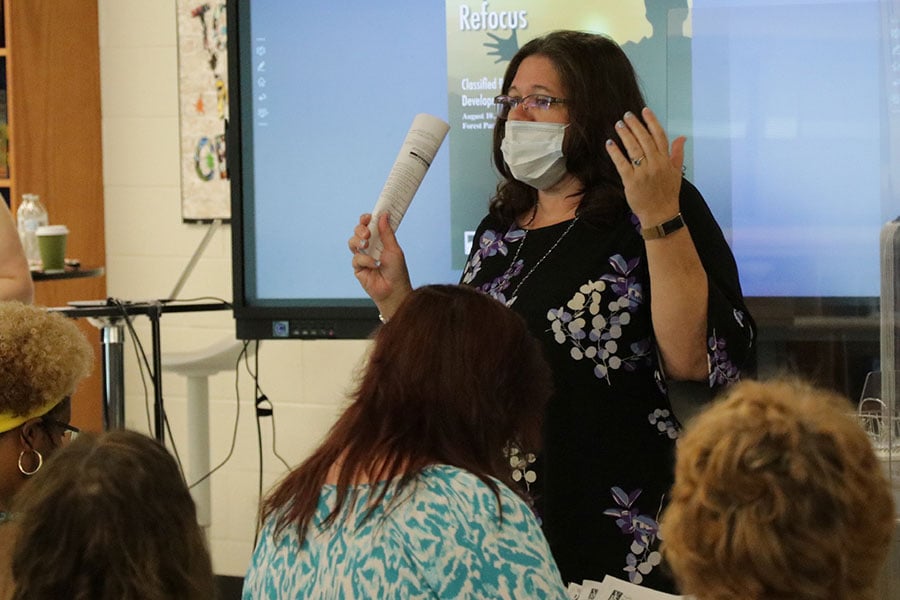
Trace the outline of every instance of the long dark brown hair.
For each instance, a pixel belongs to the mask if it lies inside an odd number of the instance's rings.
[[[622,181],[605,148],[606,139],[619,140],[614,124],[629,110],[639,117],[645,104],[634,69],[624,52],[615,42],[605,36],[574,31],[556,31],[529,41],[515,54],[505,72],[501,93],[507,93],[523,60],[532,55],[546,56],[553,63],[560,78],[570,119],[564,150],[568,172],[574,175],[583,185],[583,197],[577,213],[584,219],[598,223],[610,223],[627,211]],[[534,206],[537,200],[536,189],[514,179],[504,161],[501,146],[505,133],[505,120],[497,119],[493,136],[493,163],[503,178],[491,203],[490,212],[507,225]]]
[[[215,598],[215,581],[204,535],[198,524],[194,504],[174,458],[157,441],[134,431],[114,430],[100,435],[83,434],[58,451],[20,492],[14,505],[15,525],[19,528],[12,566],[15,589],[13,599],[66,598],[77,600],[117,600],[121,599],[162,600]]]
[[[336,505],[323,525],[334,524],[344,503],[354,496],[351,483],[362,474],[371,482],[390,482],[397,490],[410,483],[423,468],[434,463],[452,465],[471,472],[487,484],[499,498],[499,489],[494,479],[509,483],[510,468],[503,452],[509,442],[529,451],[538,449],[543,411],[551,392],[551,375],[535,339],[530,335],[522,318],[499,302],[466,286],[434,285],[414,289],[389,322],[377,331],[368,361],[349,405],[317,450],[278,485],[262,503],[261,522],[275,514],[277,531],[294,524],[303,539],[317,508],[321,489],[333,464],[338,467]],[[384,499],[389,486],[382,484],[370,507],[367,519]]]

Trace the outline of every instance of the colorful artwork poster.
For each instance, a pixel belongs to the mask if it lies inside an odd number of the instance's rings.
[[[691,133],[691,109],[690,2],[685,0],[529,0],[446,0],[446,15],[449,118],[451,126],[449,141],[451,173],[451,239],[453,268],[462,269],[477,225],[486,212],[487,201],[497,185],[498,178],[491,161],[492,135],[496,114],[493,98],[500,93],[505,70],[516,51],[531,39],[555,30],[570,29],[607,35],[620,44],[635,66],[648,105],[655,110],[672,138]]]
[[[230,186],[226,164],[225,125],[228,115],[227,59],[226,46],[226,1],[205,2],[191,0],[177,0],[179,72],[180,150],[182,206],[182,219],[187,222],[198,222],[230,219]]]

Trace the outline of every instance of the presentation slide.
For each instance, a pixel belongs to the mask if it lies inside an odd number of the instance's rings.
[[[784,2],[695,0],[692,23],[694,179],[729,235],[739,267],[745,294],[753,296],[879,296],[879,232],[884,223],[900,216],[900,205],[887,186],[888,121],[882,52],[882,7],[878,1]]]
[[[304,299],[366,298],[352,272],[347,242],[361,213],[371,211],[415,115],[429,112],[452,126],[397,232],[415,285],[457,281],[477,225],[498,182],[491,163],[491,132],[495,118],[494,102],[510,57],[528,40],[554,29],[577,29],[609,35],[621,45],[638,70],[647,101],[664,122],[671,137],[687,135],[686,175],[706,198],[733,247],[747,296],[878,296],[878,237],[882,225],[900,214],[890,182],[890,152],[884,7],[878,0],[811,1],[703,0],[662,2],[634,0],[400,1],[380,2],[342,0],[328,3],[260,2],[252,4],[250,57],[254,75],[251,89],[235,90],[250,107],[242,116],[243,127],[252,127],[253,146],[240,150],[251,159],[255,189],[243,199],[252,229],[246,232],[249,302],[277,305]]]

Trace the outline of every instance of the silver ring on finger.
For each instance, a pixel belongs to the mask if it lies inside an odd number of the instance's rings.
[[[632,160],[633,165],[637,167],[638,166],[640,166],[645,158],[645,155],[641,155],[641,156]]]

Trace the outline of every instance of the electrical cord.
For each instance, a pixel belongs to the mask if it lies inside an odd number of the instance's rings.
[[[267,417],[271,417],[272,452],[287,470],[291,470],[288,462],[278,453],[276,445],[276,433],[274,407],[268,397],[264,392],[260,384],[259,350],[258,339],[254,360],[254,367],[250,368],[249,360],[245,361],[245,365],[254,382],[255,402],[255,416],[257,435],[258,472],[258,499],[263,499],[263,486],[264,464],[262,430],[261,419]],[[259,528],[257,527],[254,537],[254,548],[258,542]]]
[[[158,302],[163,305],[175,303],[194,303],[208,301],[212,300],[220,303],[228,308],[233,308],[233,304],[230,302],[222,298],[214,296],[199,296],[201,297],[187,298],[175,298],[160,300]]]
[[[141,378],[145,393],[145,409],[147,410],[148,422],[148,428],[150,424],[149,401],[148,387],[146,385],[144,368],[146,368],[146,373],[155,379],[151,365],[139,337],[136,332],[133,325],[132,318],[127,309],[127,305],[117,298],[108,298],[108,301],[112,303],[119,309],[134,344],[140,370]],[[172,453],[176,460],[183,477],[184,477],[184,468],[178,451],[177,446],[168,423],[164,405],[160,408],[162,412],[163,421],[168,432],[172,447]]]
[[[257,412],[257,416],[260,417],[272,416],[271,425],[271,429],[272,445],[271,450],[273,454],[281,463],[286,469],[290,470],[290,466],[286,460],[277,452],[276,431],[274,419],[274,408],[267,396],[263,395],[256,400]],[[258,428],[258,433],[262,432]]]
[[[259,348],[259,340],[254,340],[256,345],[252,367],[250,362],[248,352],[250,340],[245,340],[235,363],[235,387],[236,409],[231,442],[226,456],[214,467],[187,487],[193,488],[209,478],[228,463],[233,455],[236,447],[240,416],[240,367],[241,361],[252,379],[254,387],[259,472],[258,481],[258,498],[263,498],[263,478],[264,462],[261,418],[271,417],[272,453],[287,470],[291,466],[277,450],[274,407],[260,385]],[[144,393],[144,400],[148,429],[152,431],[152,423],[149,393],[146,377],[153,377],[153,371],[146,352],[132,322],[132,316],[128,313],[127,304],[116,298],[108,298],[108,302],[115,305],[120,311],[133,342]],[[174,456],[184,477],[184,469],[167,414],[163,405],[161,409],[165,431],[171,443]],[[160,305],[172,302],[192,302],[214,300],[219,301],[230,307],[230,303],[220,298],[212,297],[199,297],[197,298],[159,301]],[[254,539],[254,548],[258,540],[258,527]]]
[[[197,480],[189,485],[189,489],[194,487],[207,479],[214,473],[223,467],[231,458],[236,447],[236,442],[237,438],[240,413],[240,392],[239,385],[240,363],[247,358],[247,352],[250,342],[249,340],[245,340],[241,351],[236,360],[235,367],[235,388],[236,410],[231,442],[229,449],[225,458],[209,471]]]
[[[258,454],[258,498],[260,502],[263,496],[263,460],[262,443],[261,424],[260,420],[261,416],[271,416],[274,414],[271,408],[265,409],[260,409],[260,404],[263,400],[268,401],[267,397],[263,394],[259,382],[259,363],[258,340],[254,360],[254,367],[251,371],[248,360],[245,364],[254,382],[255,407],[255,419],[257,432]],[[255,528],[253,547],[257,547],[260,527]]]
[[[134,332],[133,328],[129,327],[130,335],[132,338],[134,351],[140,374],[140,379],[143,389],[147,431],[152,434],[153,429],[149,394],[149,390],[146,379],[148,374],[145,371],[144,363],[146,362],[146,357],[142,358],[141,354],[143,350],[139,340]],[[111,299],[121,311],[126,322],[129,323],[130,317],[123,305],[116,299]]]
[[[113,304],[119,309],[134,344],[136,356],[141,377],[141,381],[144,391],[144,402],[148,431],[153,431],[149,394],[146,378],[148,375],[155,380],[154,374],[146,353],[133,325],[132,318],[127,309],[128,303],[116,298],[109,297],[106,302]],[[160,407],[164,430],[171,444],[173,454],[185,479],[186,479],[183,465],[177,448],[177,444],[163,403]],[[221,303],[225,306],[231,308],[232,304],[226,300],[215,296],[203,296],[189,299],[169,299],[155,301],[151,303],[159,306],[175,302],[188,303],[214,300]]]
[[[260,419],[262,417],[272,417],[271,423],[272,445],[271,449],[274,456],[279,459],[283,466],[289,470],[290,466],[284,458],[278,453],[276,445],[276,433],[274,417],[274,407],[268,397],[263,391],[259,383],[259,363],[258,340],[257,347],[254,358],[255,371],[252,375],[254,379],[256,400],[257,434],[258,432],[260,458],[262,454],[262,445]],[[263,466],[260,462],[260,468]]]

